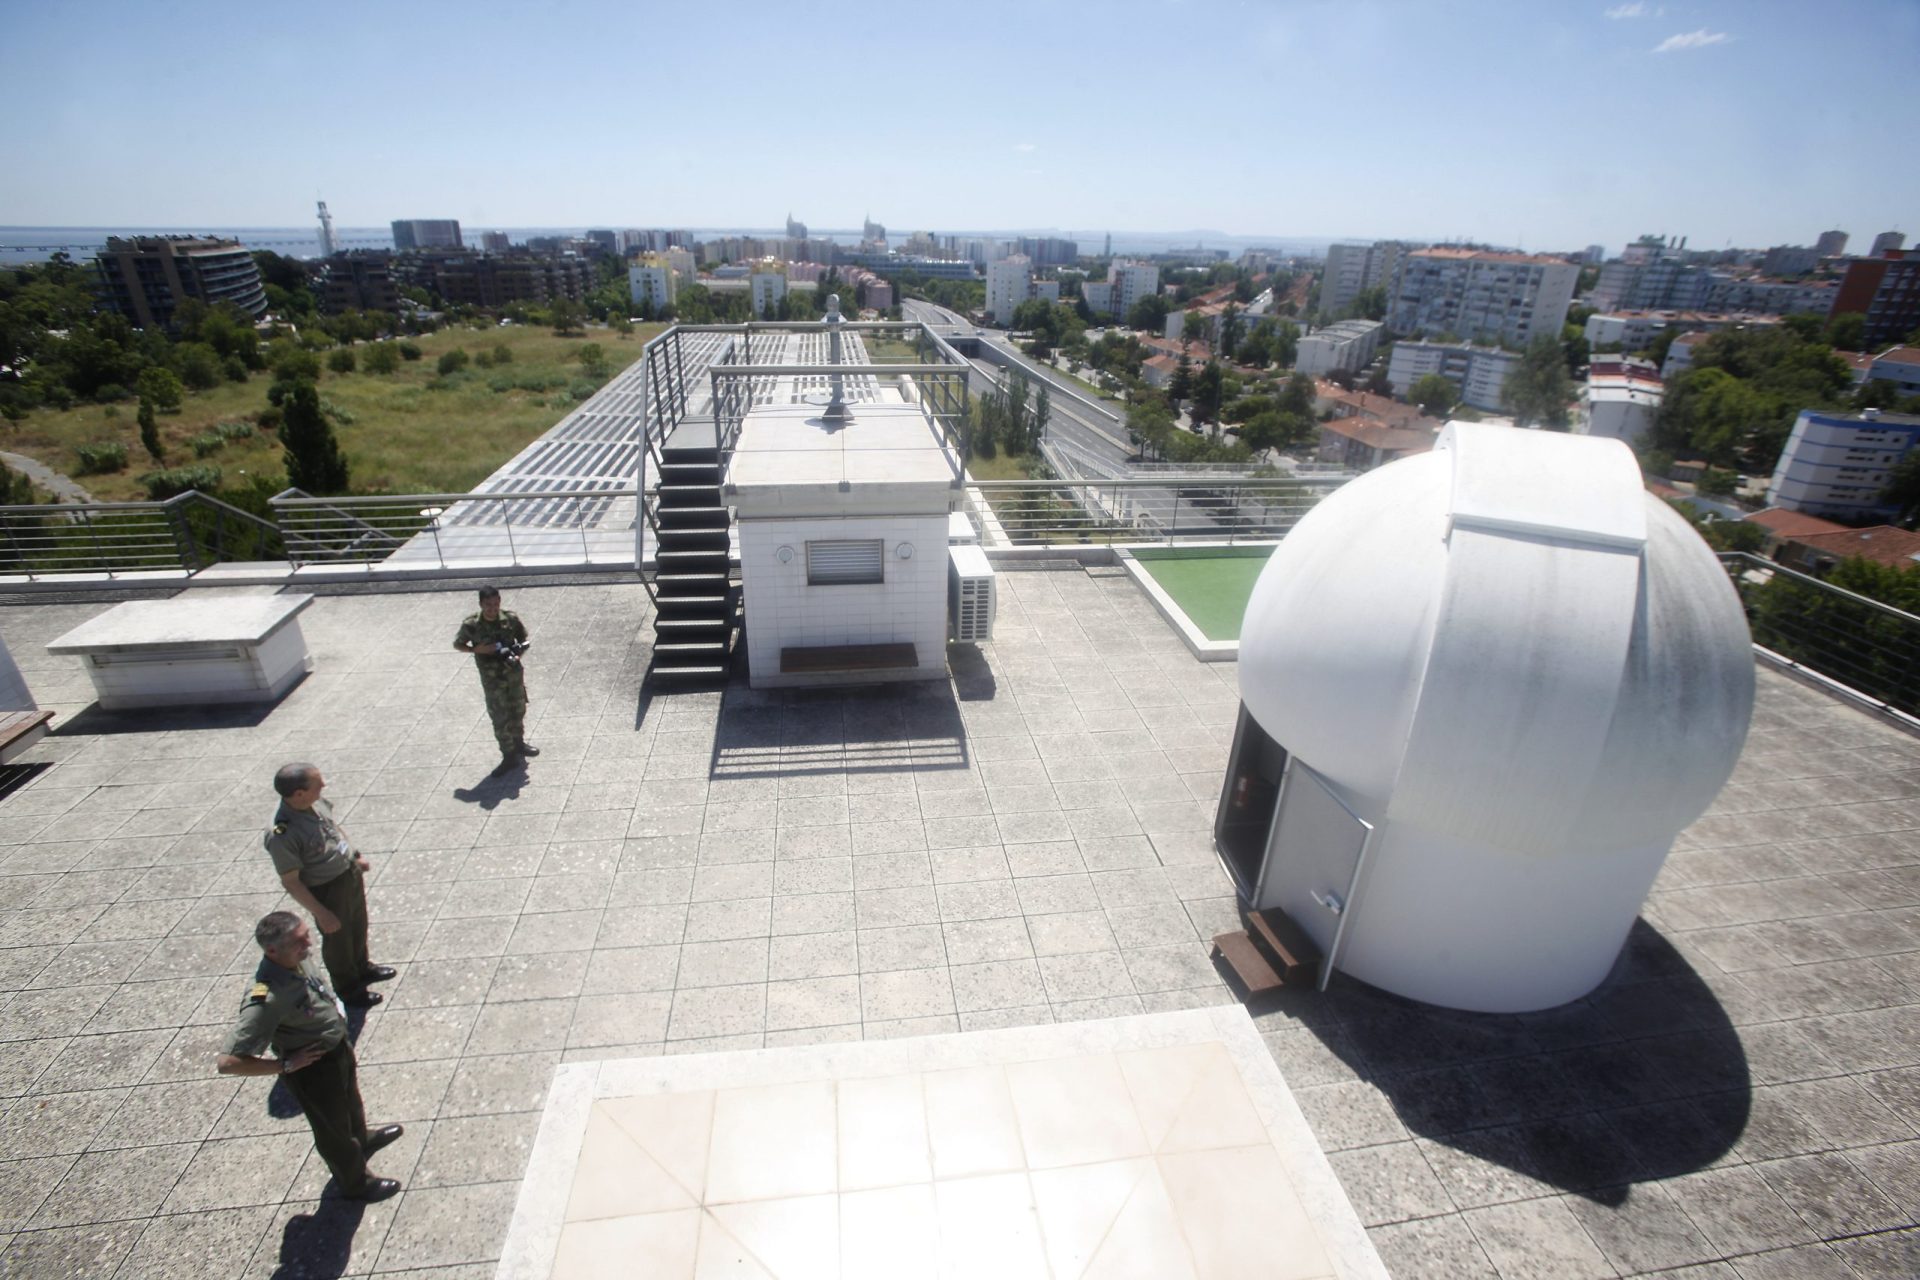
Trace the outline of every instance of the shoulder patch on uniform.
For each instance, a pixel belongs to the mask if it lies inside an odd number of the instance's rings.
[[[265,1003],[269,996],[270,990],[268,984],[264,982],[257,982],[251,986],[248,996],[248,1003],[253,1004]]]
[[[282,835],[288,830],[287,825],[283,823],[276,823],[272,829],[273,835]]]

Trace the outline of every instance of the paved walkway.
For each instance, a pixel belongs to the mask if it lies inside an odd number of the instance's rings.
[[[68,477],[53,471],[38,460],[11,452],[0,451],[0,461],[13,470],[27,476],[36,487],[52,494],[57,502],[90,503],[95,500],[86,489]]]
[[[916,690],[637,698],[651,635],[637,584],[510,590],[537,643],[528,663],[538,757],[529,776],[489,781],[495,755],[470,662],[449,647],[467,591],[330,595],[302,615],[317,671],[269,714],[103,717],[76,662],[48,659],[39,646],[107,606],[52,604],[0,608],[0,633],[58,727],[0,800],[0,1275],[27,1278],[406,1274],[448,1280],[491,1277],[550,1075],[560,1062],[952,1031],[1175,1009],[1227,1000],[1204,941],[1235,918],[1207,833],[1236,706],[1234,666],[1195,663],[1125,578],[1042,569],[1003,573],[999,634],[976,655],[956,649],[953,684]],[[1343,983],[1260,1014],[1264,1038],[1396,1276],[1902,1276],[1920,1275],[1920,742],[1765,671],[1758,718],[1736,781],[1677,849],[1614,980],[1588,1001],[1528,1018],[1449,1015]],[[363,1210],[331,1198],[302,1124],[262,1082],[216,1078],[211,1064],[254,962],[250,923],[282,900],[258,843],[275,765],[302,757],[322,764],[347,828],[373,857],[373,942],[403,972],[359,1032],[369,1112],[409,1131],[375,1166],[407,1182],[403,1196]]]

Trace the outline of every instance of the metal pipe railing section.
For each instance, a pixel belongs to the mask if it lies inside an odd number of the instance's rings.
[[[1755,645],[1834,680],[1880,704],[1910,716],[1920,715],[1920,616],[1749,553],[1729,552],[1719,555],[1745,608]]]

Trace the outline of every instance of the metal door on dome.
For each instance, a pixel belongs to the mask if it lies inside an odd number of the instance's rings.
[[[1354,812],[1321,775],[1297,757],[1288,758],[1260,876],[1250,899],[1256,911],[1279,910],[1307,933],[1323,954],[1319,983],[1323,990],[1337,961],[1342,934],[1354,910],[1359,879],[1374,827]]]
[[[1263,730],[1242,705],[1216,818],[1215,849],[1242,899],[1253,902],[1269,844],[1284,775],[1290,757],[1288,751]]]

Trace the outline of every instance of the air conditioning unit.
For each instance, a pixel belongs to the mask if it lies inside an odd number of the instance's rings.
[[[960,642],[976,643],[991,640],[996,609],[995,575],[984,551],[976,546],[950,546],[949,551],[949,617],[950,639]]]

